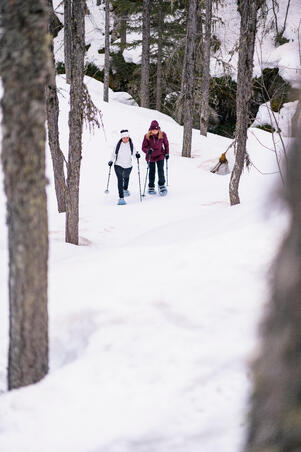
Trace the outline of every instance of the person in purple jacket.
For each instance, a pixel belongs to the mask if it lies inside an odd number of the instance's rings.
[[[164,164],[164,160],[169,158],[169,145],[167,137],[165,132],[161,131],[160,127],[157,121],[153,120],[150,125],[149,130],[144,137],[142,145],[142,149],[146,156],[146,160],[149,166],[149,177],[148,194],[156,194],[155,187],[155,181],[156,165],[158,172],[158,180],[159,194],[163,196],[167,194],[167,190],[165,186]]]

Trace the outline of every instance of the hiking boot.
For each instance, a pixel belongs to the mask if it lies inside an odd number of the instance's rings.
[[[167,195],[167,187],[166,189],[165,185],[161,185],[163,186],[159,186],[159,192],[160,196],[164,196]]]
[[[123,199],[125,198],[120,198],[117,203],[117,205],[125,205],[126,203],[127,202]]]
[[[124,196],[126,197],[130,196],[130,191],[126,189],[124,189]]]
[[[154,187],[149,187],[148,190],[148,194],[153,194],[153,195],[157,194],[157,193]]]

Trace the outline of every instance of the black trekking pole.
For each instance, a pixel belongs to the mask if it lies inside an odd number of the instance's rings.
[[[167,187],[168,185],[168,162],[169,156],[167,153],[166,158],[166,175]]]
[[[148,175],[150,166],[150,158],[152,153],[152,149],[149,149],[148,152],[149,158],[148,163],[146,176],[145,181],[143,195],[142,195],[144,198],[145,194],[147,179]]]
[[[109,163],[109,171],[107,185],[105,192],[105,193],[109,193],[108,187],[109,187],[110,176],[111,174],[111,170],[113,162],[109,162],[108,165]]]
[[[144,188],[142,196],[145,197],[145,193],[147,180],[148,176],[149,168],[149,162],[148,162],[146,175],[145,179]]]
[[[142,203],[141,187],[140,172],[140,168],[139,163],[140,155],[137,151],[136,155],[137,161],[138,172],[139,188],[140,200]]]

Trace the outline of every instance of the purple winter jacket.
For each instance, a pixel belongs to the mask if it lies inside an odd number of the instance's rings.
[[[142,145],[142,149],[146,154],[146,161],[150,160],[149,159],[149,155],[147,153],[150,148],[154,150],[151,155],[150,162],[155,162],[164,159],[166,154],[169,154],[169,145],[167,137],[165,133],[160,130],[157,135],[153,135],[148,132],[144,137]]]

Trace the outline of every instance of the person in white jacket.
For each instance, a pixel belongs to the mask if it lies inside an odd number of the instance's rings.
[[[118,185],[119,199],[117,204],[122,205],[126,204],[126,202],[123,197],[131,195],[128,189],[130,174],[132,170],[132,157],[134,152],[137,159],[140,159],[140,154],[135,151],[134,145],[129,135],[129,132],[126,128],[120,131],[121,137],[116,146],[115,150],[113,151],[111,159],[108,163],[109,166],[112,166],[114,161],[114,169],[117,177]]]

